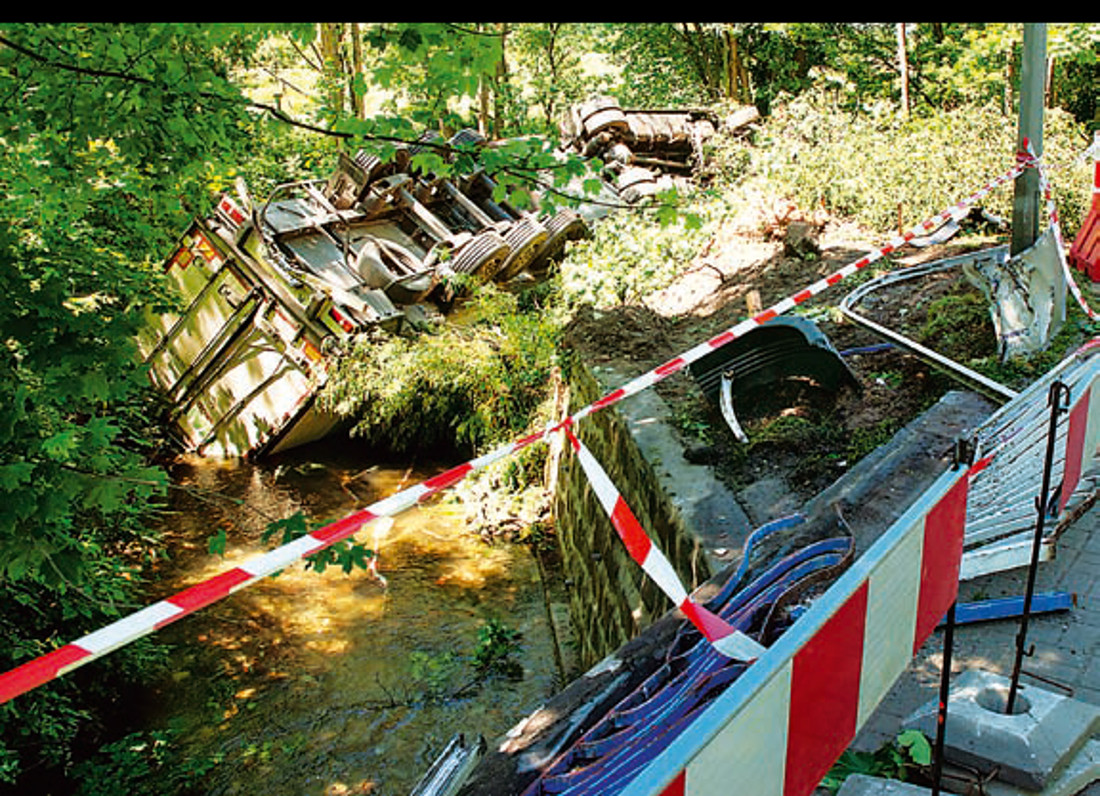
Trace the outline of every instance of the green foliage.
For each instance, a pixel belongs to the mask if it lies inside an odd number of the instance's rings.
[[[155,796],[159,794],[175,794],[200,793],[205,776],[222,761],[220,757],[196,757],[185,755],[178,742],[176,732],[171,730],[137,731],[104,746],[94,755],[76,765],[74,769],[74,780],[79,783],[75,796]]]
[[[473,658],[475,669],[483,676],[491,674],[501,674],[512,678],[522,675],[522,667],[513,657],[520,647],[522,633],[495,619],[490,619],[479,628],[478,639]]]
[[[845,459],[851,465],[889,442],[898,430],[898,421],[887,419],[880,421],[868,428],[855,428],[850,431],[845,451]]]
[[[539,303],[521,311],[518,297],[488,284],[480,289],[456,320],[432,332],[409,337],[378,334],[362,335],[338,364],[321,397],[322,405],[357,420],[352,432],[379,447],[400,453],[437,448],[469,451],[504,442],[525,429],[543,400],[551,368],[558,363],[557,347],[560,330],[553,313]]]
[[[984,297],[976,293],[964,293],[944,296],[932,302],[928,309],[928,317],[919,334],[919,339],[927,345],[934,346],[937,352],[955,361],[966,363],[982,357],[987,357],[996,353],[996,339],[988,303]]]
[[[684,105],[712,102],[722,97],[725,46],[722,34],[726,25],[715,23],[663,23],[641,22],[628,25],[614,26],[609,44],[616,61],[622,65],[624,78],[616,93],[623,106]]]
[[[305,558],[307,568],[323,574],[329,566],[338,566],[346,575],[357,569],[367,570],[375,553],[352,539],[345,539],[332,544]],[[275,538],[278,545],[286,545],[325,523],[310,524],[303,512],[299,511],[287,517],[276,520],[268,524],[261,535],[261,539],[266,543]],[[224,530],[210,540],[211,551],[224,550]]]
[[[1100,335],[1100,322],[1090,320],[1071,297],[1067,302],[1067,314],[1066,321],[1044,350],[1033,354],[1029,357],[1014,357],[1002,362],[998,354],[975,359],[970,365],[977,371],[1011,388],[1022,389],[1050,370],[1085,342]]]
[[[816,90],[777,105],[754,152],[753,178],[764,181],[805,209],[823,206],[831,212],[854,219],[872,230],[897,230],[900,204],[907,228],[948,208],[1014,166],[1016,123],[993,107],[969,107],[902,118],[893,105],[883,104],[851,115],[842,111],[824,90]],[[1043,153],[1066,235],[1072,235],[1086,208],[1082,186],[1090,184],[1084,165],[1078,161],[1084,139],[1079,126],[1067,114],[1047,109]],[[983,206],[997,216],[1012,217],[1011,184],[986,196]]]
[[[891,742],[887,742],[874,752],[864,752],[845,750],[820,785],[835,794],[848,776],[855,774],[906,781],[911,770],[931,765],[932,749],[927,738],[919,730],[907,730],[902,732]]]
[[[709,223],[707,205],[692,205],[694,224],[685,219],[675,223],[663,224],[644,214],[622,213],[606,217],[595,227],[591,238],[575,242],[560,265],[564,300],[571,306],[587,303],[598,309],[630,303],[669,284],[694,259],[713,228]]]
[[[494,73],[501,58],[502,39],[492,33],[491,26],[479,29],[443,23],[386,23],[373,26],[367,33],[367,41],[380,56],[372,74],[373,81],[381,87],[395,91],[393,96],[402,98],[402,104],[393,103],[393,110],[402,117],[432,129],[439,123],[453,124],[461,119],[453,108],[462,98],[475,98],[483,77]]]
[[[798,95],[812,84],[812,75],[815,69],[835,63],[838,39],[829,23],[779,23],[775,24],[742,24],[739,38],[740,46],[748,56],[753,91],[752,102],[764,115],[768,115],[776,98],[785,95]]]
[[[289,35],[279,59],[313,46],[317,27],[163,23],[4,24],[0,26],[0,181],[5,199],[0,211],[0,524],[0,665],[6,670],[117,618],[140,602],[141,561],[157,545],[145,528],[167,481],[150,462],[159,408],[149,397],[132,338],[143,311],[168,308],[156,267],[185,223],[239,174],[262,196],[276,183],[324,174],[338,147],[372,142],[386,158],[426,129],[448,132],[475,123],[482,87],[491,87],[493,135],[514,136],[500,146],[421,152],[416,165],[442,174],[484,168],[498,181],[498,197],[527,207],[535,176],[559,188],[592,182],[602,164],[556,156],[548,132],[564,106],[595,90],[617,94],[621,104],[669,105],[713,101],[722,91],[730,33],[735,34],[752,75],[756,100],[772,115],[754,149],[730,148],[720,174],[726,185],[767,179],[806,209],[820,204],[878,230],[894,229],[899,201],[913,223],[1009,166],[1015,145],[1008,69],[1018,57],[1019,26],[962,24],[910,26],[915,113],[905,121],[898,112],[893,25],[804,25],[510,24],[382,23],[358,28],[365,46],[361,72],[332,70],[350,51],[330,53],[318,82],[324,101],[310,105],[304,120],[331,135],[288,125],[256,110],[235,79],[273,28]],[[668,283],[696,255],[712,221],[730,207],[730,196],[681,216],[694,197],[666,196],[649,215],[623,213],[602,222],[593,241],[577,242],[550,291],[517,295],[486,287],[463,309],[464,322],[419,337],[361,338],[330,384],[323,401],[358,420],[357,433],[398,453],[438,445],[480,448],[525,432],[542,406],[550,370],[562,364],[557,344],[563,316],[581,302],[613,307]],[[165,652],[144,639],[60,681],[0,706],[0,782],[15,780],[21,771],[67,763],[82,728],[95,722],[95,701],[160,666]],[[1054,98],[1082,121],[1095,115],[1096,25],[1051,26]],[[1090,176],[1076,159],[1086,137],[1071,115],[1050,109],[1044,144],[1067,237],[1083,214]],[[171,737],[125,738],[99,756],[101,794],[119,792],[126,767],[152,784],[173,754]],[[310,558],[309,567],[350,571],[370,565],[370,550],[348,541]],[[507,658],[516,638],[490,627],[474,655],[482,669]],[[269,539],[293,539],[311,526],[299,515],[270,528]],[[516,487],[532,479],[536,458],[505,473]],[[390,92],[376,113],[354,106],[380,88]],[[1008,192],[991,198],[990,210],[1008,216]],[[1005,363],[1024,379],[1038,365]],[[223,532],[211,539],[211,553],[224,553]],[[1067,334],[1089,331],[1075,318]]]
[[[511,37],[508,56],[517,75],[517,82],[521,87],[512,102],[523,105],[515,115],[525,120],[524,131],[530,125],[538,125],[533,132],[556,133],[561,116],[569,105],[581,101],[598,92],[600,76],[584,69],[584,57],[598,50],[599,39],[593,33],[595,26],[572,23],[551,22],[518,25]]]
[[[208,206],[208,181],[219,172],[219,158],[235,158],[247,118],[242,95],[227,79],[228,66],[247,57],[260,32],[248,27],[181,24],[5,24],[0,27],[0,137],[5,152],[0,171],[5,200],[0,212],[0,402],[0,637],[0,669],[9,669],[122,616],[140,597],[142,559],[156,544],[146,530],[151,510],[163,494],[167,477],[148,460],[157,440],[158,407],[147,395],[148,382],[133,340],[143,311],[168,308],[155,267],[187,218],[186,206]],[[80,671],[0,706],[0,777],[65,763],[80,732],[123,681],[133,682],[155,670],[164,652],[144,640],[92,665],[94,677]]]
[[[412,651],[409,656],[409,675],[413,683],[420,688],[422,698],[434,700],[446,699],[450,696],[454,682],[463,667],[461,657],[451,651],[434,654],[422,651]]]

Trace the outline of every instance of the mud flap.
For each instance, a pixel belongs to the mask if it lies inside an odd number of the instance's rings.
[[[734,404],[753,390],[794,378],[804,378],[833,395],[845,388],[862,389],[858,379],[821,330],[809,319],[792,316],[776,318],[702,357],[690,365],[691,373],[708,399],[721,407],[723,416],[737,438],[743,442],[748,441],[734,415]]]

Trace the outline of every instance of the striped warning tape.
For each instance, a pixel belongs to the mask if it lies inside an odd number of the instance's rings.
[[[0,704],[41,685],[201,609],[305,557],[350,536],[377,518],[395,515],[464,480],[469,474],[543,439],[572,423],[652,386],[709,353],[810,299],[906,244],[910,240],[937,227],[1032,166],[1033,160],[1018,158],[1014,167],[947,209],[888,241],[881,247],[754,316],[730,328],[618,388],[560,422],[548,424],[543,430],[505,445],[323,527],[102,628],[0,675]]]
[[[723,656],[693,628],[685,625],[678,630],[654,671],[598,719],[578,739],[539,772],[538,778],[524,790],[522,796],[610,796],[617,793],[692,723],[718,695],[733,686],[749,667],[746,663]],[[735,628],[756,628],[761,638],[774,639],[789,631],[802,601],[811,595],[816,586],[830,580],[850,565],[855,549],[854,540],[850,536],[823,539],[799,547],[767,565],[747,583],[740,583],[740,574],[728,579],[706,605]]]
[[[736,630],[723,619],[691,599],[671,563],[645,531],[603,468],[587,448],[576,436],[569,423],[564,430],[598,499],[631,557],[717,650],[728,657],[744,661],[753,660],[765,651],[764,647],[748,636]]]
[[[542,435],[535,435],[507,446],[413,486],[212,577],[24,664],[0,676],[0,704],[150,633],[160,629],[300,560],[353,535],[368,523],[398,514],[448,488],[464,478],[467,474],[507,455]]]
[[[1091,320],[1096,320],[1098,316],[1094,310],[1088,304],[1074,277],[1067,258],[1067,251],[1062,234],[1058,211],[1054,202],[1051,184],[1041,160],[1034,153],[1034,149],[1026,139],[1024,143],[1027,152],[1026,163],[1036,169],[1039,177],[1041,190],[1043,194],[1050,225],[1056,240],[1056,247],[1061,267],[1068,287],[1078,304]]]
[[[883,246],[786,298],[760,313],[747,319],[631,381],[574,414],[573,418],[578,419],[648,388],[691,364],[712,351],[787,312],[905,245],[918,235],[925,234],[950,220],[956,213],[976,203],[994,190],[1015,178],[1029,166],[1027,161],[1018,161],[1015,167],[990,182],[953,206],[911,228],[903,234],[894,237]]]

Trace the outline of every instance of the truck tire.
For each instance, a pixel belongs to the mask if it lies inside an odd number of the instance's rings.
[[[456,272],[479,276],[491,280],[511,253],[511,248],[503,236],[493,230],[483,230],[460,248],[451,262],[450,267]]]
[[[624,170],[616,180],[616,189],[626,202],[634,204],[651,197],[657,193],[656,177],[651,171],[641,168],[631,167]]]
[[[615,100],[609,97],[596,97],[581,105],[579,115],[585,136],[590,138],[606,130],[621,133],[629,133],[630,127],[624,112]]]
[[[568,241],[590,236],[591,232],[586,222],[578,213],[570,209],[561,209],[545,225],[548,232],[548,238],[526,269],[535,276],[540,276],[547,270],[553,260],[561,254]]]
[[[511,248],[511,252],[493,278],[499,282],[505,282],[515,277],[527,267],[549,237],[548,231],[541,223],[531,216],[525,216],[513,224],[505,236],[505,239]]]

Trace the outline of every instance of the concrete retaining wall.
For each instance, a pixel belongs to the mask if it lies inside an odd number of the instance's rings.
[[[682,455],[683,447],[668,422],[670,409],[652,389],[585,418],[577,424],[577,434],[600,462],[657,546],[664,552],[689,590],[704,582],[721,567],[726,548],[739,551],[750,525],[734,499],[705,466],[689,464]],[[569,584],[571,622],[577,663],[585,670],[627,642],[673,606],[628,555],[570,449],[560,449],[555,453],[557,473],[554,506],[558,542]],[[610,369],[575,366],[569,384],[569,412],[589,404],[627,380]]]

